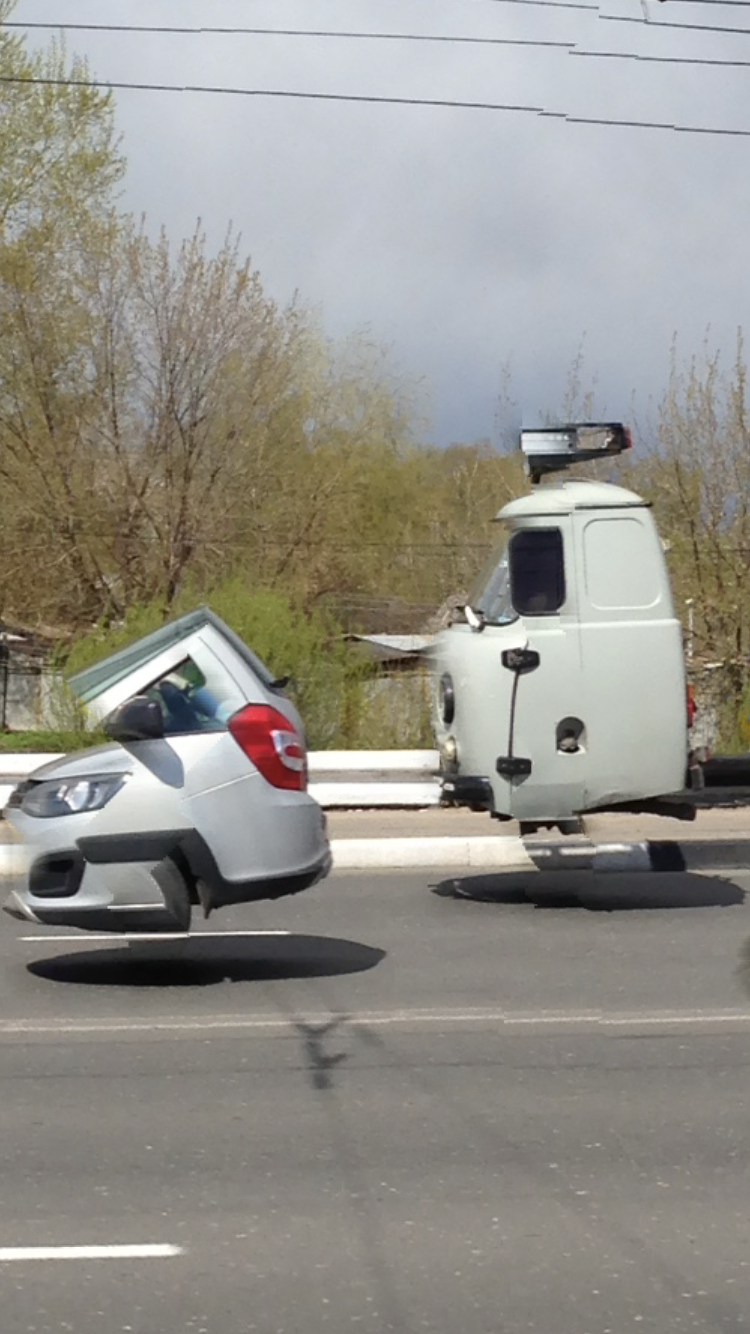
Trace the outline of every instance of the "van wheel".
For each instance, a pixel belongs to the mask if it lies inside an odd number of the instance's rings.
[[[178,866],[171,857],[167,857],[155,866],[151,873],[163,896],[166,908],[174,918],[176,928],[186,932],[190,930],[191,916],[191,898],[189,886]]]

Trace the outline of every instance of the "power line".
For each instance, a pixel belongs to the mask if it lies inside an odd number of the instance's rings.
[[[652,55],[646,55],[633,52],[602,52],[582,50],[573,47],[568,54],[577,57],[607,59],[632,60],[649,63],[670,64],[694,66],[724,67],[750,67],[750,60],[718,59],[695,57],[679,57]],[[704,0],[695,0],[697,4]]]
[[[40,22],[24,23],[13,22],[2,25],[11,28],[126,33],[130,34],[209,35],[259,35],[380,41],[399,41],[423,43],[469,44],[473,45],[572,48],[572,42],[524,38],[461,36],[406,33],[299,29],[264,27],[201,27],[105,24],[65,23],[60,24]]]
[[[256,27],[224,27],[78,23],[6,22],[3,26],[10,28],[171,35],[261,35],[336,39],[398,41],[423,43],[462,44],[486,46],[511,46],[562,49],[575,56],[602,59],[634,60],[647,63],[704,66],[750,67],[750,60],[742,60],[648,55],[631,52],[605,52],[581,50],[573,42],[525,38],[481,37],[461,35],[426,34]],[[699,25],[671,24],[666,22],[647,25],[651,27],[680,27],[705,31],[722,31],[750,33],[750,29],[723,29]],[[719,0],[749,8],[750,0]],[[680,0],[681,3],[714,3],[718,0]],[[631,17],[617,21],[641,22]]]
[[[676,29],[684,31],[698,31],[716,33],[737,34],[750,36],[750,29],[716,25],[685,23],[666,21],[650,22],[646,25],[650,31],[661,29]],[[599,14],[599,20],[629,23],[636,23],[644,27],[644,20],[631,15],[605,15]]]
[[[600,7],[598,3],[578,3],[573,0],[490,0],[490,2],[497,3],[505,3],[527,5],[556,9],[588,10],[589,11],[596,10]]]
[[[125,90],[227,95],[258,98],[291,99],[353,103],[423,106],[441,108],[456,108],[542,114],[542,108],[523,104],[503,104],[484,102],[468,102],[446,99],[431,99],[407,97],[311,92],[283,89],[261,89],[198,85],[182,85],[111,81],[64,79],[0,75],[0,83],[69,87],[94,88],[105,90]]]
[[[5,21],[0,28],[61,30],[66,31],[82,30],[87,31],[153,32],[166,33],[223,33],[232,34],[272,32],[277,30],[264,28],[224,27],[199,27],[127,25],[67,23]],[[557,10],[595,12],[601,7],[590,0],[484,0],[484,3],[512,4]],[[349,33],[311,34],[309,35],[358,36],[362,34]],[[307,35],[306,31],[278,30],[293,35]],[[750,0],[727,0],[727,3],[746,3],[750,6]]]
[[[664,122],[625,120],[614,120],[603,118],[583,117],[573,116],[566,113],[559,113],[541,112],[542,116],[556,116],[571,124],[579,124],[603,126],[616,126],[626,128],[636,128],[670,130],[676,133],[727,137],[750,138],[750,129],[740,129],[694,126],[686,126]]]
[[[479,43],[502,43],[524,45],[567,45],[567,43],[547,43],[543,41],[513,41],[499,37],[441,37],[422,36],[411,33],[330,32],[304,28],[207,27],[206,23],[193,28],[175,24],[45,23],[34,21],[4,20],[0,28],[41,29],[58,32],[144,32],[211,35],[239,36],[244,34],[301,37],[369,37],[373,39],[409,41],[475,41]],[[592,13],[598,11],[600,5],[582,0],[483,0],[487,4],[517,4],[540,9],[573,9]],[[726,0],[730,4],[750,4],[750,0]]]
[[[572,124],[626,128],[669,130],[677,133],[740,138],[750,137],[750,129],[679,125],[669,122],[574,116],[564,112],[549,111],[537,106],[460,100],[314,92],[284,89],[261,89],[195,85],[181,85],[92,80],[60,79],[0,75],[0,84],[95,88],[106,91],[123,90],[236,96],[343,103],[408,106],[532,114],[543,118],[558,119]]]

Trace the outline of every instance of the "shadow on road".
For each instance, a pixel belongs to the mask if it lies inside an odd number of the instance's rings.
[[[486,874],[447,878],[430,888],[439,897],[502,905],[523,904],[538,909],[581,909],[593,912],[631,911],[728,907],[744,903],[746,893],[731,881],[717,877],[685,873],[631,874],[556,871],[550,874],[518,873]]]
[[[99,987],[186,988],[217,985],[224,982],[251,983],[298,978],[329,977],[365,971],[378,965],[385,956],[386,951],[356,942],[337,938],[315,936],[251,937],[245,939],[188,938],[176,948],[173,942],[139,942],[134,949],[125,944],[110,948],[71,953],[31,962],[26,966],[31,975],[54,982]]]

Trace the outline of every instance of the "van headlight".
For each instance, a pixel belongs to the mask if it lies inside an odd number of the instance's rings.
[[[458,748],[456,740],[453,736],[448,736],[443,742],[440,748],[441,759],[445,767],[449,768],[453,768],[457,765],[458,757]]]
[[[127,780],[128,774],[116,774],[102,777],[77,778],[65,781],[55,780],[38,782],[22,796],[21,809],[28,815],[40,818],[52,818],[61,816],[95,811],[105,806]]]

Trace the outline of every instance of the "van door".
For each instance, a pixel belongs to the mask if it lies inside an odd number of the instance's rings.
[[[583,670],[587,681],[586,714],[588,756],[585,801],[587,807],[633,801],[680,791],[684,785],[687,762],[686,696],[682,631],[674,612],[667,569],[653,517],[645,506],[606,513],[578,513],[575,518],[577,533]]]
[[[580,632],[576,592],[575,559],[570,515],[532,518],[510,535],[508,553],[511,601],[525,632],[525,650],[504,650],[498,670],[510,673],[511,681],[507,746],[495,763],[499,774],[509,777],[511,785],[510,813],[519,820],[534,820],[575,813],[582,808],[585,786],[586,748]]]

